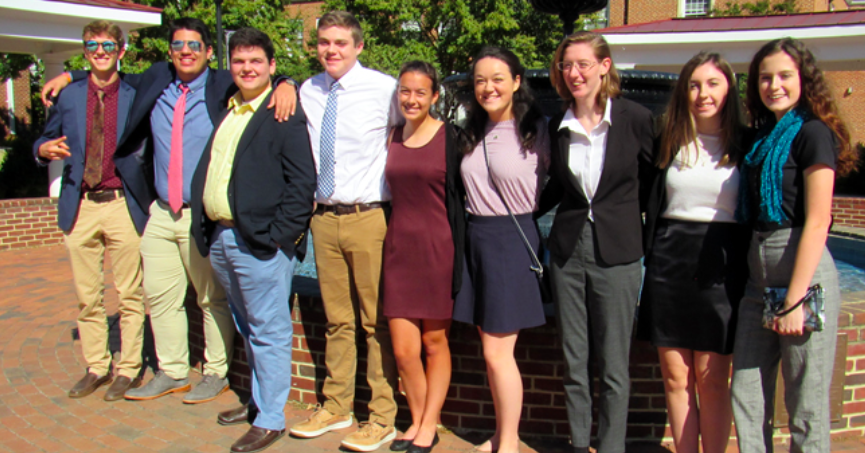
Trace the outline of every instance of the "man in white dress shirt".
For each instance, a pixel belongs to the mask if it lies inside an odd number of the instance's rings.
[[[319,19],[317,53],[325,72],[307,80],[300,91],[318,176],[316,196],[317,207],[311,223],[318,275],[328,326],[325,358],[327,374],[322,390],[326,400],[307,420],[292,427],[292,435],[306,438],[317,437],[329,431],[351,426],[357,363],[356,331],[358,314],[367,341],[367,379],[372,393],[369,405],[370,419],[342,441],[343,447],[357,451],[373,451],[395,438],[394,422],[397,409],[394,397],[397,374],[386,320],[382,314],[380,292],[383,246],[386,230],[385,210],[391,197],[384,179],[387,133],[400,117],[395,95],[397,83],[392,77],[364,67],[356,60],[363,48],[363,36],[359,21],[350,13],[334,10]]]

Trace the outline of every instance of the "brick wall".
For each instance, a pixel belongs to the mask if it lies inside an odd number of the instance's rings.
[[[842,309],[839,317],[839,334],[847,334],[847,356],[844,390],[843,416],[840,422],[833,422],[833,432],[840,432],[855,433],[859,436],[865,436],[865,299],[857,302],[846,302],[842,305]]]
[[[19,120],[23,120],[26,124],[30,122],[30,110],[31,106],[30,93],[30,74],[29,70],[23,70],[16,79],[8,80],[4,83],[0,83],[0,111],[2,111],[2,119],[0,119],[0,123],[2,123],[2,130],[1,135],[5,136],[9,133],[8,120],[8,116],[11,112],[8,109],[7,84],[12,83],[13,85],[15,111],[14,114]]]
[[[841,117],[849,129],[852,143],[865,143],[865,79],[863,71],[831,71],[826,73],[826,78],[829,83]],[[848,89],[853,91],[847,94]]]
[[[35,247],[60,243],[63,238],[62,232],[57,227],[56,210],[56,199],[46,198],[0,200],[0,251],[16,248]]]
[[[832,211],[834,219],[834,225],[839,226],[848,227],[865,228],[865,197],[834,197]]]

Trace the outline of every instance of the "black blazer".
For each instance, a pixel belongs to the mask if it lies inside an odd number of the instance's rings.
[[[445,201],[448,219],[451,228],[454,246],[454,259],[452,283],[452,294],[455,298],[461,287],[462,282],[466,227],[465,190],[460,171],[463,155],[459,148],[461,130],[450,123],[446,123],[446,164]]]
[[[130,109],[124,133],[118,140],[117,153],[123,155],[129,154],[139,156],[139,164],[145,169],[147,176],[145,185],[129,187],[143,209],[148,210],[152,201],[156,199],[153,169],[153,146],[150,121],[151,113],[157,101],[166,87],[176,79],[176,71],[173,64],[166,62],[157,62],[141,74],[121,74],[122,80],[137,91]],[[212,124],[218,125],[227,107],[228,100],[237,90],[229,71],[218,71],[208,68],[209,73],[205,89],[205,101]],[[71,71],[74,80],[87,77],[88,71]]]
[[[262,260],[273,258],[280,248],[302,260],[305,254],[307,242],[306,232],[312,212],[316,182],[316,173],[308,137],[306,119],[300,106],[287,122],[277,122],[272,112],[266,109],[272,93],[260,105],[243,132],[235,154],[228,190],[229,205],[235,225],[253,255]],[[219,130],[216,126],[194,174],[191,189],[192,233],[200,253],[207,257],[216,223],[207,217],[202,201],[214,137]]]
[[[643,106],[626,99],[619,98],[612,101],[611,124],[608,135],[604,165],[592,206],[596,228],[596,244],[600,259],[606,265],[615,265],[633,262],[642,257],[641,174],[645,175],[652,168],[653,124],[651,112]],[[547,244],[552,256],[560,265],[565,263],[573,252],[588,217],[589,203],[568,165],[569,157],[570,131],[566,129],[560,131],[559,127],[564,116],[564,111],[549,122],[551,142],[551,163],[549,182],[542,193],[538,216],[559,205]]]

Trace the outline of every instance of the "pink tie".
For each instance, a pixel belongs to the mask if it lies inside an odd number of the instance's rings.
[[[172,211],[176,213],[182,208],[183,202],[183,129],[186,101],[186,97],[189,90],[187,84],[180,84],[179,86],[182,92],[175,105],[173,118],[172,129],[170,159],[168,173],[168,187],[169,205]]]

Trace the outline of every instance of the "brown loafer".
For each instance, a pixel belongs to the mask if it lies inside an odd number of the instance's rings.
[[[139,387],[142,383],[140,376],[133,379],[125,376],[118,376],[107,390],[103,400],[107,401],[115,401],[123,399],[127,390]]]
[[[231,446],[230,451],[233,453],[252,453],[261,451],[271,446],[277,440],[285,434],[285,430],[274,431],[252,426],[246,433]]]
[[[250,413],[249,405],[243,405],[243,406],[233,409],[221,412],[217,415],[217,422],[221,425],[232,425],[244,423],[249,420],[249,411]]]
[[[93,373],[88,373],[69,390],[68,395],[71,398],[82,398],[88,396],[101,386],[111,382],[111,375],[109,374],[101,377]]]

